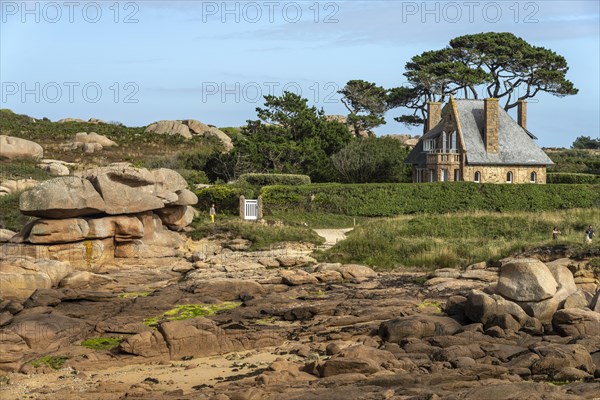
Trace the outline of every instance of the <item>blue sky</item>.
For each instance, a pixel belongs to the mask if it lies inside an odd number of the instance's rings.
[[[329,114],[345,114],[336,91],[351,79],[364,79],[386,87],[402,85],[405,63],[413,56],[427,50],[443,48],[455,36],[488,31],[509,31],[533,44],[549,48],[566,57],[570,67],[568,77],[580,91],[578,95],[561,98],[542,94],[529,103],[528,128],[537,135],[541,146],[568,147],[576,137],[582,135],[598,137],[600,129],[600,6],[598,1],[415,1],[243,1],[233,2],[211,1],[55,1],[0,1],[0,55],[1,107],[40,118],[45,116],[53,120],[68,117],[87,118],[94,117],[140,127],[161,119],[196,119],[219,126],[239,126],[256,117],[255,108],[262,104],[262,94],[280,94],[286,89],[300,93]],[[419,128],[410,129],[392,120],[403,110],[391,110],[385,125],[375,130],[379,133],[421,133]]]

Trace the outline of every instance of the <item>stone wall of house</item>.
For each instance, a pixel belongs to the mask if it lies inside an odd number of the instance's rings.
[[[481,183],[507,183],[507,176],[508,172],[512,172],[513,176],[512,183],[531,183],[531,173],[536,172],[536,183],[541,184],[546,184],[546,167],[542,166],[470,166],[468,165],[464,167],[463,181],[474,181],[475,174],[478,170],[481,174]]]
[[[546,168],[542,166],[449,166],[449,172],[448,181],[454,181],[455,174],[453,170],[457,169],[462,170],[459,175],[461,181],[468,181],[473,182],[475,177],[475,172],[479,171],[481,174],[481,183],[507,183],[507,176],[508,172],[513,172],[512,183],[520,184],[523,183],[531,183],[531,173],[536,172],[536,184],[546,184]],[[443,181],[442,164],[434,170],[434,182]],[[430,168],[422,170],[421,183],[429,182]],[[417,177],[417,170],[413,165],[413,172],[412,177],[414,183],[418,182]]]

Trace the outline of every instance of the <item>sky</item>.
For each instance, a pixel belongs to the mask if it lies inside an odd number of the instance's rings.
[[[577,136],[600,137],[600,5],[598,1],[213,1],[0,1],[0,107],[38,118],[47,117],[54,120],[68,117],[122,122],[129,126],[144,126],[160,119],[196,119],[219,127],[244,125],[246,120],[256,119],[256,107],[261,107],[264,95],[281,95],[285,89],[300,94],[328,114],[347,114],[337,93],[350,79],[362,79],[390,89],[404,84],[404,67],[411,57],[428,50],[441,49],[454,37],[481,32],[511,32],[534,45],[548,48],[565,57],[570,67],[567,76],[579,90],[579,94],[561,98],[545,94],[529,100],[527,126],[543,147],[568,147]],[[409,128],[394,121],[393,117],[404,113],[401,108],[387,112],[385,124],[375,129],[378,135],[404,133],[421,134],[422,128]]]

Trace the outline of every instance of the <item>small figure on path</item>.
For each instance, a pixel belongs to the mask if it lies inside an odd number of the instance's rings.
[[[595,233],[592,227],[592,225],[589,225],[588,229],[585,232],[585,239],[587,243],[591,243],[592,241],[592,239],[595,235]]]
[[[557,240],[559,235],[561,234],[561,231],[556,227],[554,227],[552,233],[552,238],[553,240]]]
[[[209,211],[211,219],[211,223],[214,223],[215,221],[215,214],[216,216],[215,206],[213,203]]]

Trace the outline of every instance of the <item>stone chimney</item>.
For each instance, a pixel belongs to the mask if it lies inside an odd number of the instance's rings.
[[[486,98],[484,101],[484,119],[485,123],[484,130],[484,141],[486,152],[491,153],[497,153],[499,148],[499,118],[498,99],[494,98]]]
[[[524,100],[519,100],[518,103],[518,123],[522,128],[527,129],[527,102]]]
[[[429,131],[438,124],[441,119],[441,102],[428,102],[428,108],[427,106],[428,116],[426,126],[426,132]]]

